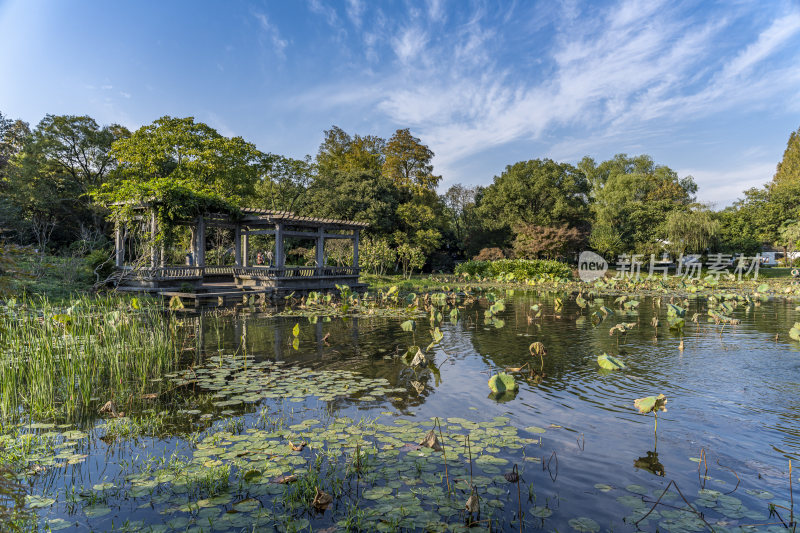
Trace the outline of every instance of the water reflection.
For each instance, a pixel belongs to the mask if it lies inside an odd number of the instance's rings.
[[[661,477],[665,477],[665,466],[659,461],[659,457],[657,451],[647,451],[645,456],[634,459],[634,466],[638,469],[644,470]]]
[[[557,449],[561,472],[553,486],[554,494],[568,495],[584,494],[600,481],[615,487],[660,482],[667,470],[681,487],[697,484],[696,467],[690,460],[704,447],[717,459],[760,482],[783,486],[787,458],[800,459],[800,402],[795,401],[799,392],[800,359],[797,343],[788,339],[787,332],[795,320],[794,303],[776,300],[757,306],[737,305],[731,314],[743,322],[737,326],[708,323],[708,302],[697,298],[675,302],[687,308],[683,333],[667,327],[665,303],[659,308],[650,297],[642,299],[637,311],[622,311],[610,299],[602,304],[615,309],[594,324],[591,316],[601,303],[581,309],[565,294],[519,293],[506,297],[506,310],[488,324],[483,314],[491,305],[485,298],[466,304],[460,317],[437,324],[445,338],[428,352],[437,369],[412,369],[399,357],[412,345],[426,346],[430,341],[428,316],[418,319],[416,333],[402,331],[399,320],[376,318],[313,320],[303,317],[273,318],[261,315],[218,316],[212,313],[195,318],[198,358],[232,352],[319,369],[347,369],[369,377],[381,377],[402,390],[377,403],[337,398],[331,408],[381,409],[422,418],[445,417],[486,418],[506,416],[514,426],[546,428],[539,450],[529,450],[544,462]],[[633,408],[633,399],[661,393],[669,397],[669,411],[658,418],[659,449],[654,445],[653,417],[641,415]],[[516,374],[520,390],[513,396],[502,398],[488,397],[487,381],[494,372],[509,368],[525,368]],[[560,501],[566,513],[613,517],[622,516],[605,504],[571,504],[566,497]],[[596,360],[602,352],[624,360],[625,371],[601,371]],[[537,340],[546,346],[541,377],[539,357],[533,357],[528,347]],[[609,335],[609,330],[621,322],[638,324],[625,335]],[[715,478],[735,483],[732,475],[719,471]],[[583,433],[586,445],[576,446],[575,435]],[[297,349],[293,347],[295,324],[299,324]],[[652,324],[655,317],[660,318],[658,329]],[[556,296],[564,302],[557,310]]]

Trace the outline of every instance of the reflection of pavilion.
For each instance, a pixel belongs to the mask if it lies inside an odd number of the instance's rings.
[[[368,225],[359,222],[299,216],[289,212],[243,208],[239,217],[211,213],[189,220],[178,221],[176,225],[190,228],[191,251],[187,256],[185,265],[168,265],[164,246],[154,246],[159,230],[155,210],[145,205],[138,209],[137,222],[148,227],[151,240],[148,249],[149,257],[136,257],[132,251],[130,228],[118,227],[116,233],[116,264],[120,288],[193,298],[197,301],[205,299],[211,300],[231,296],[241,298],[242,294],[262,294],[268,297],[287,294],[293,291],[327,290],[334,289],[336,285],[347,285],[357,291],[365,286],[359,283],[358,251],[360,230]],[[207,228],[219,228],[233,231],[233,264],[216,266],[206,265]],[[313,266],[286,266],[285,241],[288,237],[314,242],[315,260]],[[325,242],[331,239],[352,241],[352,266],[327,266],[325,258]],[[274,249],[268,252],[264,264],[255,264],[251,255],[250,236],[274,236]],[[192,286],[194,292],[176,292],[188,284]],[[139,261],[126,262],[126,255],[131,255]]]

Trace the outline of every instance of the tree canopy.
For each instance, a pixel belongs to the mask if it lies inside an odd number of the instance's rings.
[[[217,197],[237,204],[252,196],[259,174],[259,158],[261,154],[254,145],[238,137],[225,137],[206,124],[194,121],[194,117],[178,118],[164,116],[150,125],[141,127],[129,137],[116,141],[113,145],[113,156],[118,160],[118,168],[113,185],[104,191],[111,195],[114,187],[127,184],[128,195],[136,186],[147,185],[147,191],[157,190],[159,184],[168,183],[182,187],[187,190]]]
[[[502,175],[494,177],[494,182],[483,191],[480,206],[480,214],[491,228],[510,227],[521,224],[529,224],[541,226],[567,225],[576,227],[585,225],[589,215],[588,204],[589,183],[584,174],[568,163],[557,163],[549,159],[537,159],[508,165]]]

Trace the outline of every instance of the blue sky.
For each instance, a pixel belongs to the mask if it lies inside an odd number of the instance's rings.
[[[241,135],[263,150],[295,157],[316,153],[324,130],[335,124],[352,133],[390,136],[396,128],[408,127],[435,151],[435,171],[443,176],[442,190],[454,183],[486,184],[512,162],[543,157],[574,163],[587,154],[600,161],[617,153],[648,154],[684,175],[693,174],[699,185],[699,199],[721,207],[733,201],[745,189],[770,180],[791,132],[800,126],[800,4],[796,1],[622,1],[618,2],[433,0],[429,1],[306,0],[261,2],[0,0],[0,112],[35,124],[46,114],[88,114],[102,124],[117,122],[134,129],[161,116],[193,116],[227,135]]]

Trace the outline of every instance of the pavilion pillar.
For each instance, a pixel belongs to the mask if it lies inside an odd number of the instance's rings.
[[[245,231],[243,234],[242,253],[242,266],[246,267],[249,266],[249,232]]]
[[[206,249],[205,228],[205,221],[203,216],[199,216],[197,220],[196,245],[196,249],[195,258],[196,256],[195,266],[201,267],[205,267],[205,253]]]
[[[197,234],[195,226],[190,226],[190,241],[189,246],[190,256],[187,260],[187,266],[196,266],[197,244]]]
[[[150,219],[151,233],[150,258],[151,268],[155,268],[159,265],[158,254],[158,249],[156,245],[156,240],[158,231],[156,210],[152,210]]]
[[[117,223],[115,229],[115,264],[117,268],[123,268],[124,264],[124,260],[125,252],[124,248],[125,246],[123,234],[123,229],[121,223]]]
[[[275,266],[280,269],[284,268],[285,264],[285,257],[283,237],[283,224],[279,222],[276,226],[276,231],[275,236],[276,240],[275,245]]]
[[[241,226],[238,224],[236,224],[235,229],[234,244],[234,248],[235,264],[238,268],[242,266],[242,241]]]
[[[353,266],[357,268],[359,265],[359,236],[360,230],[356,228],[353,233]]]
[[[321,276],[325,265],[324,252],[324,244],[325,240],[324,235],[324,227],[318,227],[318,235],[316,241],[316,257],[317,275]]]

